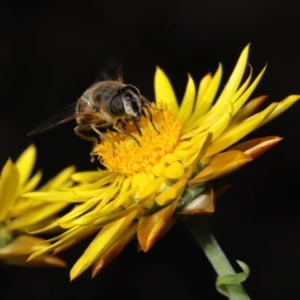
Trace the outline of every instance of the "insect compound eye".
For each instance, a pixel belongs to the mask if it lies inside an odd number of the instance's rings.
[[[135,113],[139,113],[139,107],[136,101],[131,101],[131,105],[132,109]]]
[[[125,111],[122,99],[121,98],[118,94],[111,99],[109,106],[111,113],[115,115],[116,116],[123,116],[125,113]]]
[[[124,95],[126,99],[126,101],[129,101],[127,102],[132,101],[133,101],[133,95],[127,92],[124,94]]]
[[[140,94],[139,90],[135,87],[130,85],[128,85],[120,89],[120,95],[123,101],[124,107],[125,107],[125,111],[127,115],[138,119],[140,117],[141,113],[141,103]]]
[[[131,90],[127,90],[122,94],[122,98],[124,102],[125,108],[125,110],[131,110],[133,114],[137,117],[138,116],[140,112],[140,108],[138,104],[139,100],[140,102],[139,96],[132,91]]]

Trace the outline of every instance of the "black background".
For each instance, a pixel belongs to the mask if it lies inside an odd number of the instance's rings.
[[[209,71],[215,71],[220,60],[224,65],[224,85],[241,51],[247,43],[251,42],[250,62],[256,75],[268,63],[267,71],[254,95],[269,94],[268,103],[281,100],[287,95],[300,93],[300,29],[298,1],[287,0],[259,1],[181,1],[146,1],[128,0],[124,1],[0,1],[0,162],[2,166],[10,155],[14,160],[32,141],[36,144],[38,151],[37,167],[44,169],[44,180],[48,179],[64,167],[75,163],[79,170],[94,169],[89,160],[90,144],[77,138],[73,132],[74,123],[66,124],[50,132],[38,136],[27,138],[26,133],[70,102],[75,101],[94,80],[102,66],[112,57],[122,58],[125,82],[136,85],[148,99],[153,99],[153,77],[156,64],[162,67],[171,79],[179,100],[183,94],[189,71],[197,82]],[[208,221],[217,239],[232,262],[237,259],[247,262],[251,268],[251,275],[244,285],[253,299],[295,299],[300,295],[299,280],[300,262],[298,189],[300,104],[296,104],[291,109],[268,125],[252,133],[250,137],[277,135],[285,138],[282,142],[266,154],[229,177],[233,185],[228,193],[217,200],[216,212]],[[136,252],[136,243],[132,242],[118,258],[99,275],[91,281],[89,270],[74,282],[69,283],[68,270],[5,268],[0,269],[1,278],[0,299],[7,299],[114,299],[125,295],[133,299],[171,298],[176,299],[225,299],[214,291],[215,274],[201,251],[182,227],[177,224],[148,254]],[[72,250],[62,254],[71,267],[87,244],[82,243]]]

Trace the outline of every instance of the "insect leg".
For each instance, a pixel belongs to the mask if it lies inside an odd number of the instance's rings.
[[[114,129],[119,132],[125,135],[129,136],[136,142],[138,146],[141,146],[139,141],[129,132],[128,132],[121,127],[117,126],[120,124],[123,124],[118,121],[113,125],[113,129]]]
[[[105,128],[109,126],[110,125],[104,124],[100,124],[102,125],[96,124],[90,124],[91,127],[94,132],[98,134],[98,136],[108,140],[110,139],[103,133],[97,129],[97,127],[100,128]]]
[[[76,135],[85,140],[90,141],[94,143],[98,143],[98,139],[95,137],[93,137],[87,136],[85,132],[88,131],[90,131],[91,127],[91,124],[85,124],[83,125],[79,125],[74,128]]]
[[[142,133],[140,128],[136,120],[137,119],[132,118],[131,120],[132,120],[134,125],[140,136],[142,136]]]
[[[154,129],[160,134],[160,133],[156,127],[155,126],[153,122],[152,108],[151,105],[150,101],[148,100],[143,96],[141,96],[141,100],[143,101],[143,106],[146,107],[147,111],[148,112],[150,121]]]

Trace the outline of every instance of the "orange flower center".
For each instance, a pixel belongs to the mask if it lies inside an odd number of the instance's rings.
[[[114,131],[108,130],[105,134],[109,139],[102,139],[101,144],[96,144],[91,154],[98,156],[100,161],[108,170],[127,175],[133,175],[140,172],[146,171],[160,161],[161,158],[167,154],[172,152],[177,145],[180,137],[181,125],[179,120],[166,108],[159,110],[154,107],[152,111],[153,117],[154,128],[148,117],[141,117],[137,123],[141,130],[142,136],[138,134],[137,130],[132,122],[128,122],[124,129],[128,132],[133,135],[140,145],[130,136]],[[158,133],[155,128],[159,131]]]

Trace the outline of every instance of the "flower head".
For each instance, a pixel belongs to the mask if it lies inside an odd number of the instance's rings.
[[[162,234],[168,230],[180,214],[195,214],[212,213],[214,209],[214,199],[222,190],[222,186],[214,186],[214,180],[236,170],[260,155],[281,139],[277,137],[271,136],[248,141],[237,145],[233,145],[252,131],[270,121],[298,100],[300,96],[290,96],[278,103],[273,103],[260,112],[255,113],[266,97],[258,97],[245,104],[261,79],[265,67],[252,82],[252,68],[246,80],[242,81],[247,65],[249,45],[243,51],[232,74],[220,95],[216,98],[222,75],[222,65],[212,77],[210,73],[201,80],[197,91],[192,78],[189,74],[185,94],[179,107],[170,82],[161,69],[157,68],[155,76],[155,93],[156,103],[153,107],[153,127],[147,115],[141,118],[137,123],[141,130],[141,135],[137,132],[135,124],[127,123],[125,129],[133,135],[140,145],[132,137],[113,131],[107,131],[107,138],[93,148],[93,153],[108,170],[76,173],[72,175],[75,185],[67,189],[45,193],[28,193],[24,196],[34,199],[80,203],[69,212],[53,223],[50,227],[58,226],[65,229],[64,233],[52,239],[52,245],[33,254],[30,260],[52,250],[57,253],[91,234],[96,235],[84,253],[75,264],[71,271],[72,280],[93,264],[93,277],[128,244],[136,234],[140,248],[144,251],[148,251]]]
[[[26,262],[28,255],[41,249],[43,249],[50,245],[49,243],[39,244],[45,240],[27,234],[26,230],[34,230],[53,222],[56,218],[56,214],[68,204],[62,202],[52,203],[22,197],[22,194],[33,191],[39,183],[42,175],[41,171],[30,177],[34,164],[36,155],[36,148],[31,144],[22,154],[14,164],[9,158],[2,170],[0,178],[0,259],[8,263],[26,266],[34,265],[43,266],[63,266],[66,264],[56,257],[49,255],[42,256],[36,261]],[[67,187],[70,175],[74,172],[74,168],[72,167],[66,169],[45,185],[38,190],[43,191],[47,191],[62,187]]]

